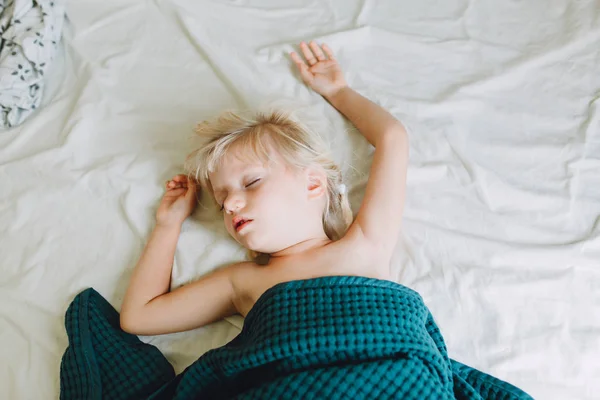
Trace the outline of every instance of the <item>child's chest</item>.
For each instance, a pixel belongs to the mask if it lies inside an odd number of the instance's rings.
[[[285,262],[276,263],[263,266],[257,266],[247,271],[238,281],[236,285],[235,305],[239,313],[245,317],[256,302],[267,290],[279,283],[328,276],[362,276],[379,279],[390,279],[389,272],[389,262],[385,269],[380,264],[374,265],[376,257],[373,258],[373,265],[369,262],[361,262],[357,259],[352,260],[346,257],[338,257],[334,260],[329,257],[311,259],[310,263],[302,259],[291,259]]]

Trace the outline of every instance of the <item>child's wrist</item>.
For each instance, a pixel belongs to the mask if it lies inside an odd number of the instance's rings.
[[[169,231],[178,232],[180,231],[182,226],[182,222],[176,221],[162,221],[157,219],[155,226],[155,229],[165,231]]]
[[[325,96],[326,100],[328,100],[331,104],[335,105],[335,102],[339,101],[340,97],[341,99],[347,91],[351,89],[346,85]]]

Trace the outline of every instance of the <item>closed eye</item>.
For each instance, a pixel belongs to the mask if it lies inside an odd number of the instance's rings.
[[[255,184],[261,180],[261,178],[258,178],[246,185],[245,184],[245,188],[251,187],[251,186]],[[220,211],[223,211],[224,209],[224,202],[220,207]]]
[[[260,181],[260,178],[259,178],[257,179],[256,179],[250,183],[245,186],[247,188],[253,185],[259,181]]]

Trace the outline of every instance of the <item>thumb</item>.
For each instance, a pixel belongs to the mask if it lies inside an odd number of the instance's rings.
[[[192,179],[188,179],[187,191],[185,194],[185,198],[191,201],[194,197],[194,201],[196,197],[197,187],[196,182]]]
[[[313,79],[313,75],[304,61],[296,52],[291,52],[290,55],[292,60],[296,65],[300,73],[301,77],[305,83],[309,84],[311,83]]]
[[[313,74],[310,72],[308,67],[303,63],[299,65],[300,74],[305,83],[309,84],[310,85],[314,79]]]

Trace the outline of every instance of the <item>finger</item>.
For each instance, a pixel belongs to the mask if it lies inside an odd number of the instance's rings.
[[[323,52],[319,46],[315,41],[311,41],[309,45],[313,53],[316,57],[318,61],[322,61],[326,60],[325,56]]]
[[[171,188],[173,189],[169,189],[166,193],[169,197],[178,197],[185,193],[185,190],[187,189],[181,188]]]
[[[312,83],[313,79],[314,79],[313,75],[310,71],[308,66],[306,64],[302,64],[301,66],[300,64],[300,74],[304,82],[308,84]]]
[[[305,42],[301,42],[300,46],[303,54],[306,59],[307,63],[311,66],[317,63],[317,60],[311,50]]]
[[[323,42],[322,47],[323,49],[325,53],[326,53],[330,60],[335,60],[335,57],[332,51],[328,45],[324,43]]]
[[[298,69],[301,69],[301,65],[303,64],[306,65],[306,64],[302,58],[295,52],[291,52],[290,55],[294,63],[297,65]]]
[[[185,195],[185,197],[189,199],[190,201],[192,198],[196,199],[196,192],[197,190],[195,182],[192,180],[190,180],[187,186],[187,191]]]
[[[177,174],[179,175],[175,175],[172,179],[172,181],[178,182],[182,182],[187,181],[187,176],[182,174]]]
[[[295,63],[299,71],[301,76],[306,83],[311,82],[313,77],[308,68],[308,67],[304,61],[297,53],[293,52],[290,53],[292,59]]]

